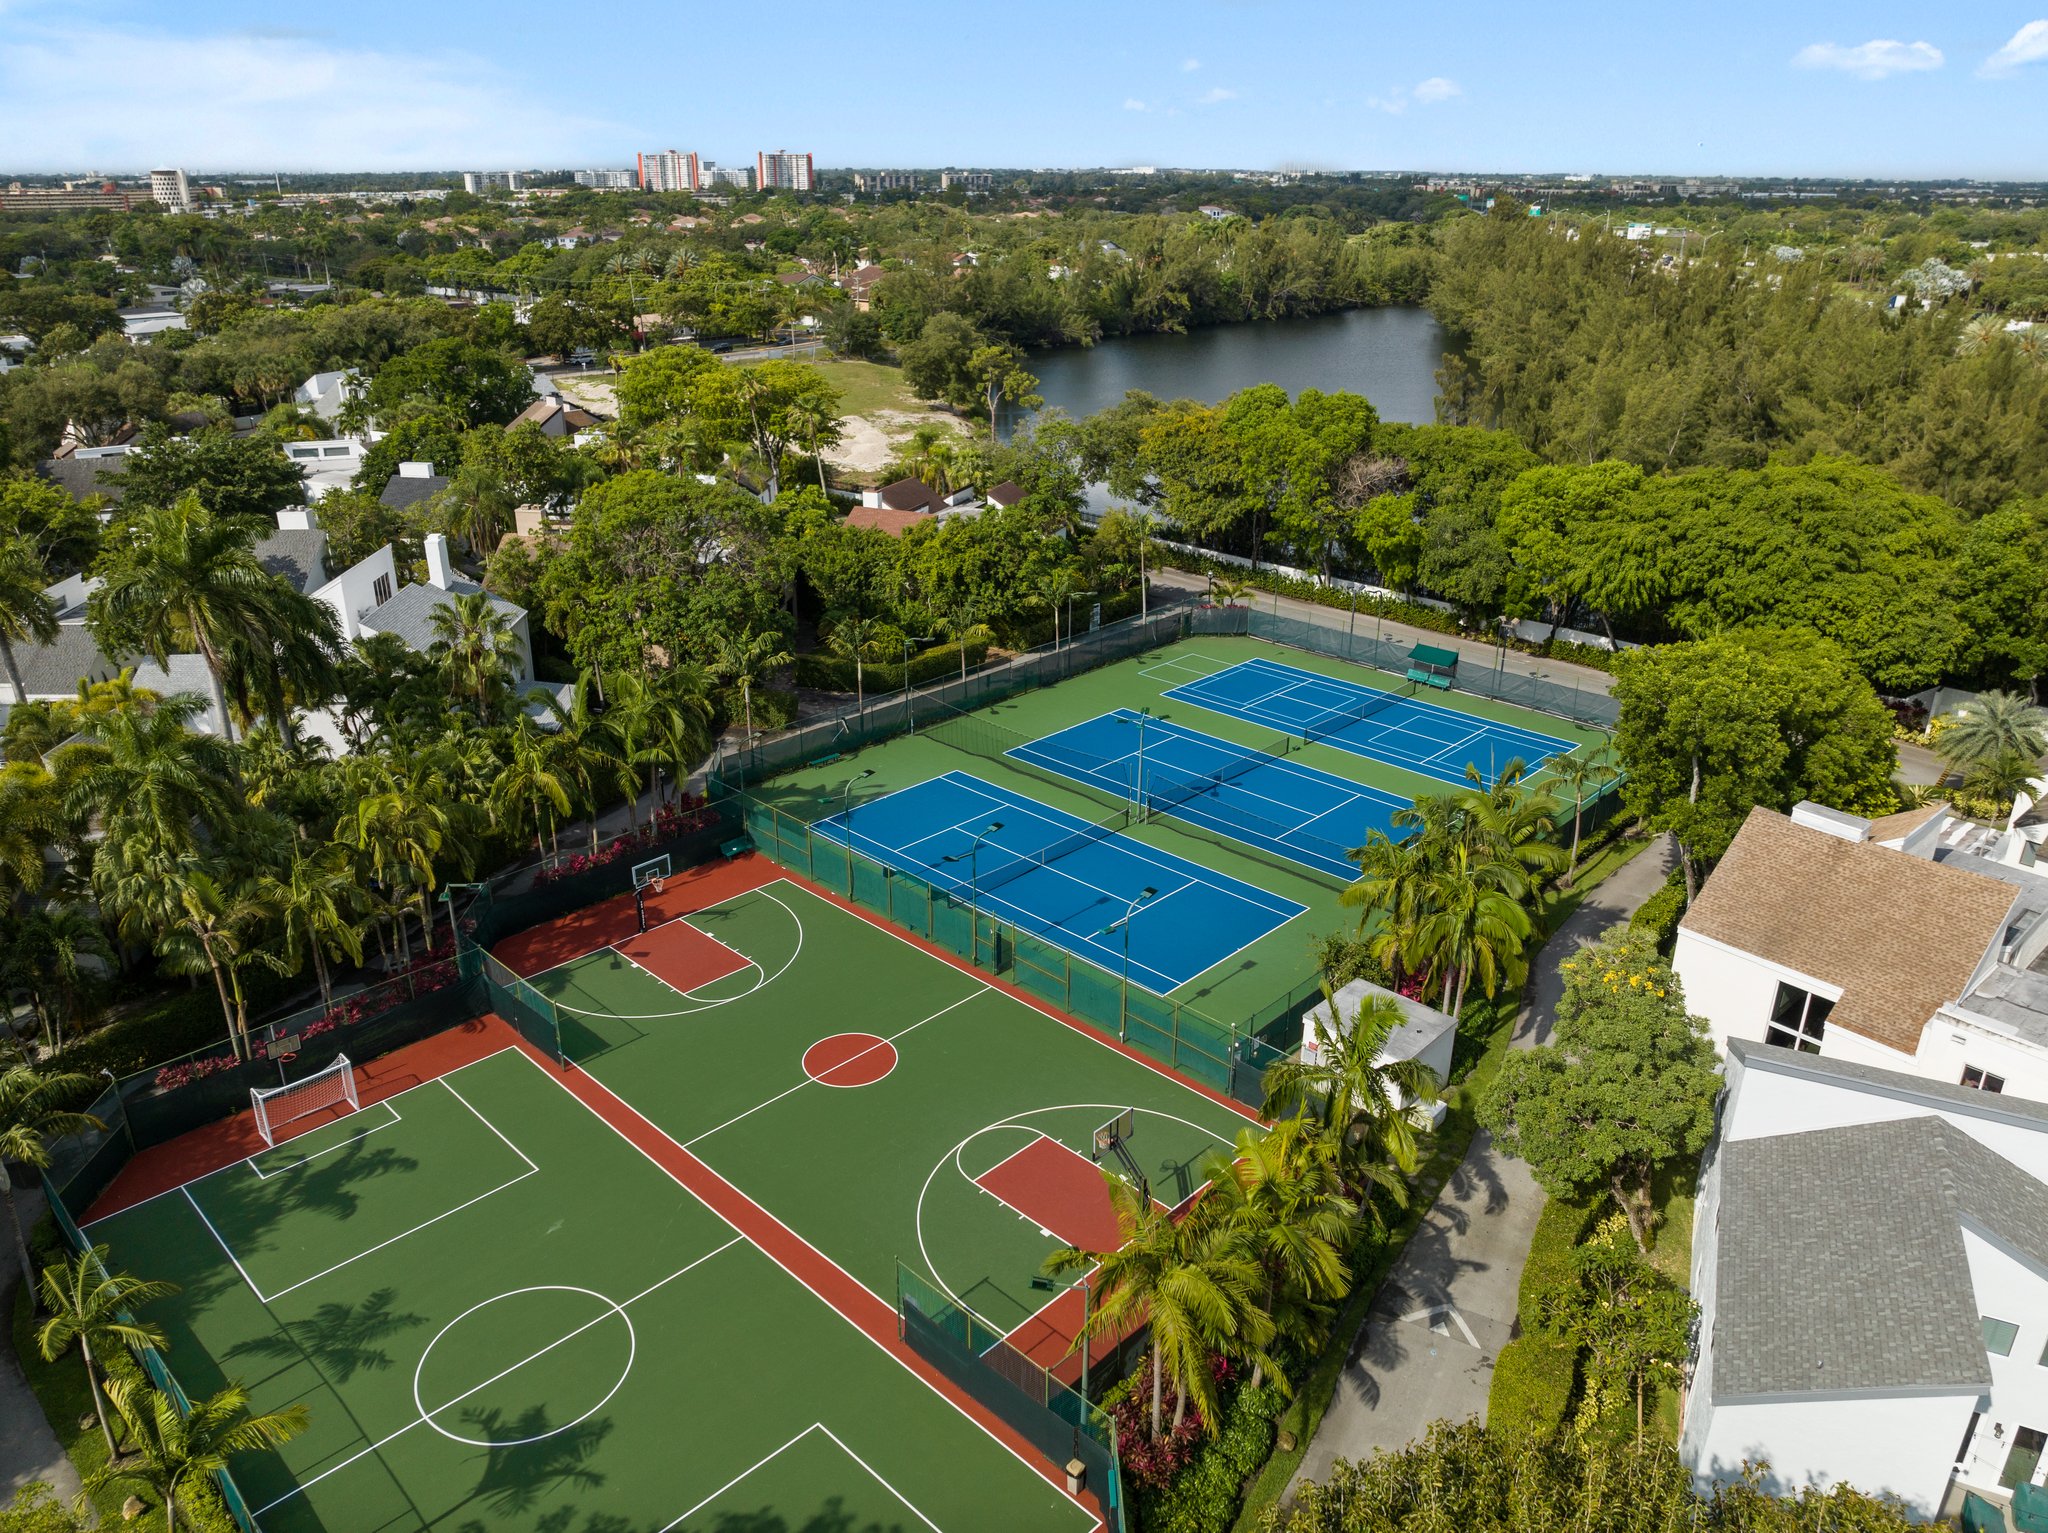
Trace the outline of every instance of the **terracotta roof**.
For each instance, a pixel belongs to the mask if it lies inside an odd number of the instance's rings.
[[[1915,1053],[1924,1027],[1939,1007],[1962,996],[1978,963],[2002,935],[2016,894],[2006,882],[1865,842],[1854,842],[1794,823],[1786,816],[1758,806],[1751,813],[1681,924],[1682,929],[1836,986],[1843,992],[1827,1022],[1909,1055]]]
[[[1869,834],[1871,840],[1877,842],[1901,840],[1915,832],[1936,816],[1947,812],[1950,806],[1945,803],[1934,803],[1873,820]]]
[[[911,528],[926,523],[931,519],[929,514],[921,511],[879,507],[858,506],[849,511],[844,526],[856,528],[873,528],[897,538]]]

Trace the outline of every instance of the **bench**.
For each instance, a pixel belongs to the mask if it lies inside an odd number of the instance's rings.
[[[1446,690],[1452,687],[1452,680],[1450,676],[1417,668],[1411,668],[1406,674],[1406,680]]]
[[[751,839],[748,835],[743,834],[721,843],[719,850],[722,856],[731,861],[753,849]]]
[[[819,767],[836,763],[842,759],[842,753],[834,752],[815,758],[805,764],[809,767]]]

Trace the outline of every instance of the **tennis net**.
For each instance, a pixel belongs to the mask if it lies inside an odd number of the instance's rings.
[[[1291,748],[1290,738],[1284,736],[1262,747],[1244,747],[1244,754],[1234,758],[1222,768],[1207,772],[1189,774],[1148,759],[1145,765],[1145,802],[1153,814],[1166,814],[1204,793],[1213,792],[1229,782],[1242,777],[1287,755]],[[1163,781],[1167,786],[1163,792],[1158,785]]]
[[[1085,826],[1030,852],[1012,854],[1014,859],[979,877],[977,886],[981,894],[1003,886],[1028,873],[1069,856],[1125,828],[1129,822],[1128,811],[1119,811],[1105,819]]]
[[[1396,702],[1415,695],[1419,683],[1411,681],[1396,691],[1372,691],[1364,702],[1354,707],[1330,711],[1320,720],[1303,727],[1304,741],[1320,741],[1345,732],[1355,725],[1389,708]]]

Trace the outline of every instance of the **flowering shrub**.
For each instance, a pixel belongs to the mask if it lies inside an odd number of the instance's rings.
[[[1191,1401],[1178,1429],[1171,1424],[1180,1393],[1169,1382],[1163,1394],[1162,1411],[1166,1431],[1154,1440],[1150,1424],[1151,1359],[1149,1354],[1132,1377],[1130,1390],[1109,1407],[1117,1435],[1119,1461],[1123,1473],[1145,1489],[1162,1490],[1192,1459],[1205,1434],[1200,1408]],[[1217,1353],[1210,1358],[1210,1369],[1220,1391],[1226,1389],[1235,1371],[1231,1361]]]
[[[574,854],[540,870],[536,877],[536,886],[542,886],[607,865],[693,830],[715,823],[716,814],[703,798],[685,793],[676,805],[660,805],[655,809],[651,825],[623,835],[594,853]]]
[[[232,1053],[193,1060],[182,1061],[165,1067],[157,1073],[154,1084],[158,1090],[174,1090],[223,1071],[235,1068],[240,1061]]]

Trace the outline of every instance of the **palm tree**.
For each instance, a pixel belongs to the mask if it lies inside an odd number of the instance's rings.
[[[89,983],[79,960],[84,957],[110,958],[111,953],[103,927],[82,902],[55,900],[37,903],[24,914],[16,932],[15,947],[24,967],[23,979],[43,1027],[46,1044],[54,1051],[64,1045],[63,1022],[67,1018],[77,1021]]]
[[[1179,1427],[1191,1400],[1201,1409],[1205,1428],[1212,1436],[1217,1429],[1216,1390],[1209,1357],[1218,1350],[1262,1348],[1272,1325],[1257,1304],[1263,1275],[1226,1231],[1211,1220],[1178,1221],[1117,1176],[1104,1173],[1120,1236],[1117,1248],[1104,1253],[1064,1247],[1047,1258],[1045,1271],[1054,1276],[1093,1269],[1093,1306],[1076,1344],[1105,1332],[1121,1335],[1143,1322],[1150,1328],[1151,1388],[1150,1425],[1155,1440],[1163,1435],[1163,1389],[1171,1381],[1178,1395],[1173,1423]]]
[[[85,761],[67,796],[67,806],[75,816],[99,815],[110,840],[138,838],[159,854],[188,850],[195,845],[195,820],[217,831],[241,808],[234,783],[235,751],[221,739],[192,732],[187,726],[204,708],[201,699],[182,693],[161,701],[111,710],[90,721],[91,744],[79,747]]]
[[[249,1059],[246,1006],[240,975],[243,969],[257,962],[282,972],[285,960],[270,952],[262,930],[275,910],[254,887],[224,882],[216,865],[209,865],[195,856],[182,857],[162,874],[165,920],[157,948],[173,972],[196,973],[203,967],[213,977],[231,1041],[238,1058]]]
[[[1053,638],[1056,649],[1060,640],[1060,605],[1076,590],[1077,584],[1071,571],[1063,565],[1043,573],[1037,584],[1036,595],[1049,606],[1054,630]]]
[[[827,647],[835,654],[852,660],[856,674],[857,713],[864,715],[864,662],[873,651],[884,625],[877,619],[854,615],[846,615],[833,622],[826,636]]]
[[[821,495],[829,495],[825,463],[821,450],[822,446],[839,443],[842,435],[839,418],[817,400],[801,400],[788,407],[787,415],[793,428],[804,442],[816,465]]]
[[[1264,1116],[1279,1121],[1306,1114],[1317,1120],[1338,1149],[1356,1187],[1381,1186],[1401,1201],[1406,1189],[1386,1168],[1413,1175],[1420,1161],[1412,1107],[1435,1100],[1438,1091],[1433,1073],[1417,1059],[1384,1060],[1386,1042],[1406,1017],[1393,995],[1368,995],[1347,1027],[1339,1023],[1336,999],[1326,984],[1324,1007],[1310,1013],[1315,1035],[1314,1057],[1282,1058],[1269,1067],[1264,1078]]]
[[[64,1263],[45,1268],[40,1279],[43,1303],[51,1315],[36,1332],[36,1344],[45,1362],[53,1362],[75,1342],[81,1353],[95,1410],[106,1442],[110,1461],[120,1457],[102,1397],[94,1346],[109,1354],[116,1347],[165,1347],[164,1334],[156,1325],[127,1319],[124,1312],[179,1292],[177,1284],[141,1279],[125,1273],[109,1273],[104,1264],[108,1247],[96,1246]]]
[[[1365,844],[1349,853],[1360,866],[1360,877],[1340,892],[1340,904],[1360,909],[1359,935],[1366,939],[1368,956],[1398,980],[1408,971],[1414,930],[1419,920],[1422,892],[1429,869],[1416,840],[1397,841],[1377,829],[1369,832]],[[1378,926],[1368,929],[1376,913],[1380,917]]]
[[[247,1415],[248,1393],[238,1382],[192,1405],[189,1414],[181,1414],[172,1398],[139,1379],[110,1379],[107,1390],[128,1431],[135,1457],[101,1466],[88,1474],[80,1500],[81,1510],[90,1496],[113,1486],[140,1486],[154,1492],[164,1505],[167,1533],[176,1533],[176,1496],[193,1480],[226,1468],[233,1455],[278,1447],[304,1431],[310,1417],[302,1403],[271,1414]]]
[[[499,604],[485,591],[455,595],[428,614],[436,638],[430,652],[440,659],[452,689],[472,702],[479,718],[489,720],[494,716],[492,701],[509,682],[519,651],[519,638]]]
[[[522,717],[512,733],[510,757],[492,787],[491,803],[494,816],[502,811],[508,824],[516,828],[531,827],[538,856],[544,857],[559,818],[570,811],[569,785],[556,769],[548,748],[548,737],[531,718]]]
[[[454,825],[444,801],[446,788],[433,764],[414,758],[402,771],[387,773],[381,789],[358,800],[346,830],[357,850],[366,853],[373,878],[391,890],[394,906],[403,907],[407,890],[417,891],[423,939],[429,951],[433,944],[433,920],[428,896],[436,886],[436,860],[450,844]],[[401,951],[408,964],[411,956],[402,913],[395,919]]]
[[[54,605],[44,594],[50,574],[39,552],[29,540],[17,535],[0,536],[0,660],[16,706],[29,701],[13,648],[15,642],[51,643],[59,636]]]
[[[1413,942],[1420,965],[1439,975],[1452,1017],[1461,1018],[1471,979],[1476,973],[1487,996],[1495,995],[1503,979],[1519,979],[1524,947],[1534,928],[1530,917],[1515,895],[1519,875],[1505,862],[1478,860],[1461,847],[1445,865],[1428,876],[1423,896],[1427,910],[1416,926]]]
[[[0,1074],[0,1195],[5,1198],[24,1280],[33,1286],[35,1275],[15,1203],[13,1185],[6,1166],[11,1162],[39,1172],[51,1164],[49,1141],[56,1137],[102,1129],[105,1125],[96,1117],[64,1108],[59,1104],[79,1099],[93,1088],[93,1077],[76,1073],[45,1074],[24,1063],[13,1065]]]
[[[590,852],[597,851],[600,784],[605,781],[623,784],[624,793],[631,798],[636,788],[631,765],[618,748],[605,722],[592,711],[594,673],[585,672],[576,682],[567,708],[550,696],[545,704],[555,726],[545,745],[545,755],[563,786],[573,789],[578,808],[588,807]]]
[[[2017,692],[1992,691],[1983,693],[1956,710],[1939,737],[1937,749],[1952,766],[1965,768],[2006,755],[2016,755],[2032,763],[2048,752],[2048,711]]]
[[[685,779],[709,751],[709,705],[704,695],[706,674],[695,665],[676,666],[652,675],[629,672],[612,680],[607,720],[625,763],[630,769],[647,768],[649,796],[657,791],[659,773],[666,768],[673,783]],[[637,785],[627,793],[630,822],[637,828]]]
[[[50,870],[44,854],[64,830],[65,818],[57,778],[44,766],[32,760],[11,760],[0,766],[0,870],[23,891],[32,894],[41,888]]]
[[[1999,805],[2010,807],[2016,797],[2028,788],[2031,780],[2042,771],[2038,763],[2016,753],[2007,752],[1973,764],[1965,777],[1965,786]]]
[[[992,642],[993,630],[986,624],[978,621],[972,604],[962,604],[952,608],[945,614],[946,624],[952,640],[960,649],[961,681],[966,682],[968,672],[967,648],[972,644]]]
[[[767,673],[790,663],[792,657],[783,646],[780,636],[771,632],[740,632],[720,631],[712,634],[714,655],[709,665],[712,675],[741,686],[748,742],[751,749],[754,736],[751,715],[751,685]]]
[[[1582,813],[1589,789],[1597,790],[1613,775],[1610,766],[1602,755],[1574,752],[1551,757],[1547,763],[1551,771],[1551,783],[1558,786],[1571,797],[1573,804],[1572,840],[1562,884],[1568,888],[1573,882],[1581,840]]]
[[[142,650],[165,666],[175,645],[192,644],[203,658],[224,732],[232,729],[225,687],[228,650],[240,641],[259,648],[278,639],[276,608],[269,600],[279,582],[259,562],[252,550],[258,529],[250,518],[221,518],[206,510],[193,491],[169,506],[144,508],[130,524],[126,536],[103,556],[105,580],[94,596],[89,623],[103,648],[114,655]]]
[[[1225,606],[1234,606],[1251,594],[1256,589],[1249,582],[1226,576],[1215,576],[1210,579],[1211,596]]]
[[[333,843],[314,846],[301,833],[281,874],[267,873],[259,880],[258,893],[283,919],[285,931],[285,958],[296,972],[309,953],[325,1011],[334,1005],[326,955],[331,946],[359,965],[363,959],[362,930],[356,917],[359,889],[343,848]]]

